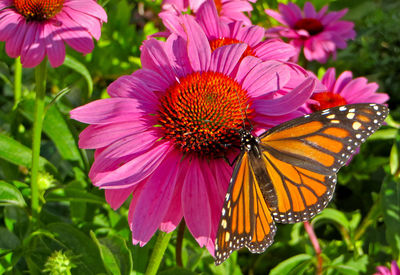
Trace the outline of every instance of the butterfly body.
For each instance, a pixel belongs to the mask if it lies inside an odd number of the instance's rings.
[[[384,105],[374,104],[354,104],[328,109],[289,121],[270,129],[259,136],[252,135],[251,131],[244,129],[240,130],[241,140],[241,152],[237,160],[225,199],[219,226],[215,248],[216,265],[226,260],[233,251],[245,246],[253,253],[261,253],[272,244],[276,229],[275,222],[282,223],[294,223],[308,220],[324,209],[332,197],[336,182],[336,174],[360,145],[370,135],[379,128],[388,113],[388,109]]]

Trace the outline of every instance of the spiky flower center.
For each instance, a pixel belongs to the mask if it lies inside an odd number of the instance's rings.
[[[230,38],[220,38],[212,40],[211,39],[210,44],[211,50],[213,51],[222,46],[224,46],[239,43],[243,43],[243,42],[236,39]],[[242,55],[242,59],[247,56],[256,56],[254,51],[253,50],[250,46],[247,46],[247,47],[243,54]]]
[[[64,0],[14,0],[14,5],[17,11],[22,15],[28,20],[37,21],[42,21],[47,20],[53,17],[60,12],[64,4]]]
[[[312,18],[303,18],[296,22],[293,29],[300,30],[302,29],[305,30],[311,35],[315,35],[323,31],[325,29],[324,28],[322,24],[319,20]]]
[[[201,156],[214,157],[223,156],[233,145],[238,146],[240,141],[239,132],[238,130],[242,128],[246,117],[250,118],[253,112],[251,106],[251,102],[247,94],[235,80],[221,73],[215,72],[196,72],[182,78],[167,90],[165,94],[160,100],[159,121],[165,134],[165,138],[173,141],[176,147],[184,153],[194,153]]]
[[[328,91],[324,92],[316,93],[311,98],[317,101],[318,101],[320,105],[311,105],[310,107],[314,112],[338,106],[346,105],[347,101],[339,94]]]

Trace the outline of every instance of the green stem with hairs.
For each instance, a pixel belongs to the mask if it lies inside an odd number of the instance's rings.
[[[153,251],[146,270],[145,275],[155,275],[157,272],[162,260],[164,254],[170,240],[172,236],[173,232],[167,233],[160,231],[159,231],[156,243],[153,249]]]
[[[45,99],[46,82],[47,70],[47,59],[45,58],[35,69],[36,92],[36,96],[34,110],[33,136],[32,143],[32,153],[31,188],[31,200],[32,215],[33,221],[37,221],[39,212],[39,191],[38,184],[39,162],[41,139],[44,115]]]
[[[19,103],[21,99],[22,91],[22,65],[20,61],[20,57],[19,57],[15,59],[14,74],[14,101],[13,110],[15,110]]]

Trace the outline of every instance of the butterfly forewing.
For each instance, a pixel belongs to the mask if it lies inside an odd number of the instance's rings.
[[[285,223],[292,223],[307,220],[311,218],[325,207],[332,197],[336,182],[336,173],[349,159],[350,157],[366,138],[379,128],[387,115],[389,110],[384,106],[376,104],[354,104],[329,109],[286,122],[273,128],[260,136],[261,143],[260,145],[271,181],[276,191],[278,202],[278,208],[271,211],[275,221]]]

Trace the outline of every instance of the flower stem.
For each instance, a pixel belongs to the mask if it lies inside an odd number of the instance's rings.
[[[162,260],[163,256],[173,232],[167,233],[160,231],[159,231],[156,243],[153,250],[148,266],[146,270],[145,275],[154,275],[156,274]]]
[[[178,229],[178,233],[176,243],[176,262],[179,267],[183,267],[182,256],[182,248],[183,240],[185,229],[185,221],[183,218],[179,225]]]
[[[321,273],[322,275],[323,267],[322,269],[323,263],[323,259],[321,255],[321,249],[317,238],[313,228],[311,224],[307,221],[303,223],[306,231],[307,231],[308,235],[316,253],[317,259],[317,270],[316,274],[320,275]]]
[[[32,153],[31,188],[31,200],[32,216],[34,222],[38,219],[39,209],[39,195],[38,182],[39,162],[41,139],[42,128],[43,124],[45,100],[46,81],[47,69],[47,59],[44,59],[35,69],[36,91],[36,95],[34,111],[33,137],[32,144]]]
[[[15,110],[19,103],[21,99],[22,91],[22,65],[20,61],[20,57],[19,57],[15,59],[14,74],[14,101],[13,110]]]

